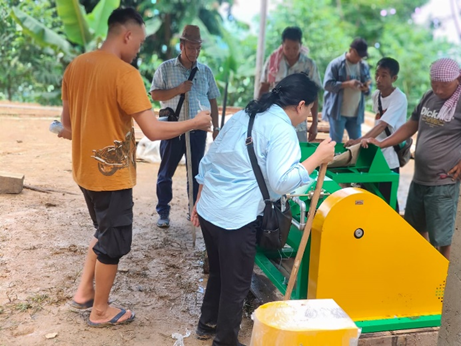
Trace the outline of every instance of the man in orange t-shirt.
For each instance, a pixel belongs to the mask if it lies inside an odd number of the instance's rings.
[[[65,71],[62,89],[63,111],[61,116],[64,129],[59,135],[72,140],[72,154],[73,176],[83,193],[91,217],[96,230],[94,237],[90,244],[79,286],[70,304],[73,309],[83,310],[92,308],[88,323],[92,327],[130,323],[136,315],[132,311],[109,306],[109,294],[113,284],[120,258],[130,251],[132,238],[133,204],[132,189],[136,182],[135,145],[133,118],[137,122],[143,132],[150,140],[169,139],[191,130],[209,130],[211,123],[210,113],[200,112],[194,119],[180,122],[159,122],[154,115],[140,74],[130,63],[136,56],[145,38],[145,27],[142,17],[132,8],[119,8],[110,15],[108,22],[109,28],[107,38],[99,50],[81,55],[73,60]]]

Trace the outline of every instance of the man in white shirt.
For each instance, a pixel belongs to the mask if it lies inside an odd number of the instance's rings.
[[[361,139],[370,138],[375,138],[381,141],[393,133],[406,122],[407,110],[407,99],[405,94],[398,88],[392,85],[398,79],[399,63],[394,59],[386,57],[378,61],[375,77],[377,89],[372,96],[373,102],[373,109],[376,114],[375,126],[361,138],[354,140],[350,140],[345,143],[345,147],[360,143]],[[399,159],[393,146],[382,149],[383,154],[388,164],[390,169],[399,174]],[[390,183],[380,183],[380,191],[385,199],[389,202],[391,185]],[[395,210],[399,211],[398,203]]]

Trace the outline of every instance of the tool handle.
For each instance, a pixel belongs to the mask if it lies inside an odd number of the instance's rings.
[[[317,205],[325,176],[327,168],[327,164],[322,164],[319,173],[316,186],[310,205],[309,210],[309,214],[307,222],[304,229],[303,235],[300,242],[297,253],[291,273],[284,298],[284,300],[290,300],[294,285],[295,284],[301,261],[303,257],[309,238]]]
[[[192,217],[192,213],[194,205],[193,194],[193,178],[194,180],[192,169],[192,159],[191,148],[190,131],[185,132],[186,150],[186,159],[187,169],[188,189],[189,211],[189,217]],[[185,100],[185,110],[186,120],[190,119],[189,108],[189,93],[186,93]],[[192,227],[191,229],[193,246],[195,249],[196,241],[196,230],[195,226],[191,223]]]

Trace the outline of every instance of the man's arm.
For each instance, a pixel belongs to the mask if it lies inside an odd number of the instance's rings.
[[[339,93],[343,89],[347,88],[351,88],[359,90],[361,86],[361,82],[355,79],[344,81],[343,82],[338,80],[338,66],[335,65],[334,62],[330,62],[325,73],[324,84],[324,90],[334,93]]]
[[[152,141],[158,140],[171,139],[191,130],[202,130],[206,131],[210,130],[211,120],[210,113],[205,111],[199,112],[194,118],[185,121],[169,122],[158,121],[151,109],[146,110],[132,115],[133,119],[137,122],[146,137]]]
[[[176,96],[187,92],[191,90],[193,83],[192,81],[187,80],[176,87],[171,89],[164,89],[166,90],[159,89],[153,90],[150,92],[151,96],[154,101],[166,101],[171,99]]]
[[[63,130],[59,132],[58,137],[65,138],[70,140],[72,139],[71,126],[70,115],[68,102],[67,100],[63,100],[63,107],[61,115],[61,122],[63,126]]]
[[[369,67],[366,63],[362,61],[360,64],[363,64],[364,68],[363,67],[364,73],[362,74],[363,76],[363,82],[361,82],[361,86],[360,89],[367,97],[370,93],[370,87],[372,83],[372,79],[371,79]]]
[[[418,129],[418,121],[410,119],[395,132],[390,136],[380,142],[374,138],[369,138],[362,140],[362,146],[366,148],[368,147],[367,143],[371,143],[381,148],[385,148],[397,145],[402,142],[416,133]]]
[[[258,99],[265,93],[269,92],[270,87],[270,83],[262,82],[260,84],[259,94],[258,95]]]
[[[381,133],[382,133],[389,124],[383,121],[380,121],[368,132],[365,135],[358,139],[354,140],[348,140],[344,145],[344,147],[349,147],[356,144],[360,143],[362,139],[371,138],[375,138]]]
[[[394,130],[399,119],[405,119],[407,112],[407,101],[406,97],[402,93],[402,96],[393,100],[380,119],[373,128],[366,134],[362,137],[356,140],[350,140],[343,145],[346,147],[359,143],[362,139],[371,138],[375,138],[389,126]],[[378,109],[378,94],[375,93],[373,96],[374,108],[373,108],[376,112]]]
[[[210,99],[209,102],[210,102],[211,110],[211,115],[213,130],[213,138],[214,140],[219,133],[219,132],[220,131],[215,128],[219,128],[219,115],[217,101],[216,99]]]

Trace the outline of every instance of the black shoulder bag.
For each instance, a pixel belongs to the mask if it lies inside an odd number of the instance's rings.
[[[159,117],[168,117],[168,121],[178,121],[180,113],[183,103],[185,99],[185,93],[184,93],[180,95],[180,98],[178,104],[176,108],[176,111],[173,111],[173,109],[169,107],[162,109],[160,109],[159,113]],[[188,79],[190,81],[192,81],[198,69],[196,65],[194,68],[192,68],[191,72]]]
[[[400,167],[404,167],[408,162],[411,158],[411,148],[413,141],[411,137],[407,139],[404,142],[399,145],[397,145],[393,146],[394,149],[398,157]],[[384,112],[382,107],[381,94],[382,93],[379,93],[378,98],[378,110],[381,118],[383,116]],[[389,137],[391,134],[390,130],[388,126],[386,126],[385,131],[387,137]]]
[[[289,203],[286,200],[283,212],[281,209],[281,200],[271,201],[267,187],[260,167],[258,164],[251,135],[253,124],[255,119],[255,115],[249,117],[250,118],[247,135],[246,144],[249,156],[254,173],[263,197],[265,204],[263,215],[258,228],[257,238],[257,242],[260,247],[267,250],[279,250],[283,248],[287,240],[291,225],[292,215]]]

